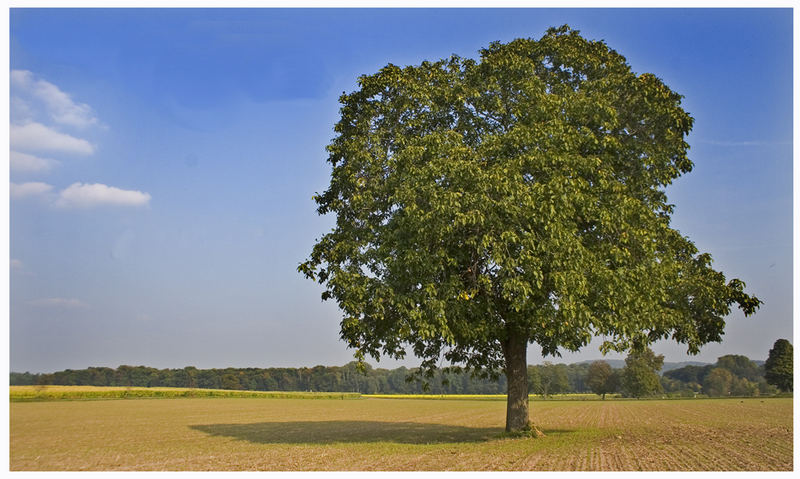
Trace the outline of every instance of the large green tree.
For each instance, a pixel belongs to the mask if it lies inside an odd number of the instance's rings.
[[[537,344],[546,356],[580,349],[597,336],[604,336],[601,351],[640,350],[658,339],[673,338],[695,353],[707,342],[721,340],[725,317],[735,303],[749,316],[760,302],[743,291],[744,284],[711,268],[711,258],[669,225],[672,209],[663,189],[692,167],[685,138],[694,121],[681,107],[681,98],[653,74],[634,74],[624,57],[600,41],[589,41],[567,26],[549,30],[542,38],[490,43],[477,60],[457,57],[405,67],[390,64],[374,74],[359,77],[357,91],[340,96],[341,116],[328,149],[332,170],[329,188],[314,197],[321,215],[335,214],[336,226],[316,242],[310,255],[297,269],[324,286],[323,299],[335,299],[343,313],[340,334],[361,361],[367,356],[403,358],[409,350],[422,360],[422,369],[432,369],[443,360],[475,370],[502,370],[508,379],[507,430],[528,429],[527,344]]]
[[[778,339],[774,344],[768,355],[765,365],[765,378],[768,383],[777,387],[783,391],[793,391],[793,346],[787,339]]]

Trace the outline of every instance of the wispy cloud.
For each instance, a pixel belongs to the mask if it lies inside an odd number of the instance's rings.
[[[35,306],[51,308],[74,309],[83,309],[89,307],[84,303],[78,299],[68,298],[57,298],[43,298],[29,301],[28,303]]]
[[[14,151],[10,151],[10,167],[12,171],[27,173],[45,173],[60,163],[58,161],[47,158],[41,158],[33,155]]]
[[[14,183],[10,183],[10,194],[11,198],[18,199],[45,195],[53,189],[52,185],[40,182],[29,182],[20,184]]]
[[[60,193],[59,197],[55,203],[56,206],[64,208],[87,208],[106,205],[119,206],[144,206],[148,204],[152,196],[148,193],[134,190],[126,190],[102,184],[92,184],[74,183]]]
[[[95,149],[88,141],[59,132],[49,127],[39,123],[32,122],[22,125],[10,124],[10,147],[16,151],[26,151],[41,152],[45,151],[81,155],[90,155],[94,153]]]
[[[72,129],[102,126],[92,108],[87,104],[78,102],[56,85],[41,78],[28,70],[12,70],[10,75],[11,97],[10,107],[11,121],[9,132],[10,148],[10,167],[13,172],[44,173],[61,163],[53,159],[42,157],[42,153],[53,155],[72,155],[87,156],[95,153],[95,146],[87,140],[62,132],[63,128]],[[52,185],[40,182],[10,183],[10,196],[15,199],[34,197],[45,197],[49,205],[61,208],[89,208],[108,205],[126,207],[147,206],[151,198],[150,193],[134,190],[127,190],[99,183],[92,184],[76,182],[56,194]]]
[[[24,109],[32,113],[33,109],[27,100],[39,103],[43,108],[46,115],[53,121],[59,124],[73,127],[82,128],[99,124],[98,120],[89,104],[74,102],[70,96],[55,85],[45,80],[36,77],[32,72],[25,70],[12,70],[10,77],[12,92],[18,107],[24,104]]]
[[[103,206],[138,207],[148,205],[151,198],[149,193],[133,190],[128,190],[97,183],[93,184],[75,183],[55,194],[50,194],[55,190],[52,185],[41,182],[12,183],[10,185],[10,195],[12,199],[20,199],[38,197],[45,198],[53,206],[61,208],[89,208]]]
[[[34,276],[34,273],[27,268],[23,261],[15,258],[10,258],[10,268],[11,272],[17,275]]]

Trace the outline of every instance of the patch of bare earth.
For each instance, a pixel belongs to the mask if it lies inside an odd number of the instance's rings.
[[[11,404],[10,464],[11,470],[332,470],[431,471],[454,470],[556,470],[585,471],[654,470],[688,471],[785,470],[793,469],[792,399],[633,401],[536,401],[531,404],[532,421],[547,434],[542,439],[512,439],[502,437],[505,414],[504,401],[384,399],[340,400],[314,399],[142,399],[138,400],[69,401]]]

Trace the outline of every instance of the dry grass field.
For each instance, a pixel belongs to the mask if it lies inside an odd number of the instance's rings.
[[[10,470],[489,470],[793,470],[792,399],[655,400],[641,401],[539,401],[532,403],[532,419],[548,435],[540,439],[502,437],[505,402],[481,400],[353,399],[180,398],[19,402],[10,403]]]

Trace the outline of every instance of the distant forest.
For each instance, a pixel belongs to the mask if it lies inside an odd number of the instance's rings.
[[[358,372],[355,361],[339,367],[317,366],[310,368],[246,368],[200,369],[189,367],[178,369],[157,369],[143,366],[95,367],[78,370],[66,370],[47,374],[10,373],[10,385],[70,385],[197,388],[273,391],[356,392],[367,394],[504,394],[506,390],[506,378],[500,372],[494,377],[476,377],[467,372],[438,370],[432,378],[423,379],[413,375],[418,372],[415,368],[379,369],[367,365],[364,373]],[[665,396],[753,396],[774,394],[777,390],[765,382],[763,362],[755,362],[742,355],[727,355],[719,358],[716,364],[701,365],[693,364],[669,370],[660,375],[661,390],[653,393]],[[530,393],[545,395],[573,393],[591,393],[587,378],[591,361],[571,364],[545,364],[528,367]],[[621,361],[607,361],[612,367],[620,365]]]

